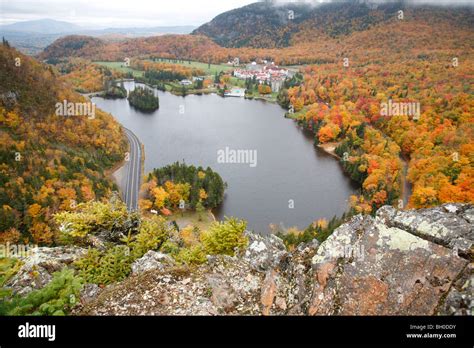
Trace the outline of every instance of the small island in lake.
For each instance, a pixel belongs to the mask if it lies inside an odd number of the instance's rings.
[[[127,98],[127,91],[124,87],[123,82],[122,80],[118,85],[116,81],[107,81],[105,84],[105,90],[101,97],[103,97],[107,99],[120,99]]]
[[[134,90],[129,93],[128,99],[130,104],[136,108],[142,111],[151,112],[157,110],[159,107],[159,97],[154,95],[154,91],[144,87],[139,87],[137,86]]]

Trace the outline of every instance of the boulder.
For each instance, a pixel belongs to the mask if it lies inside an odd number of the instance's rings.
[[[80,296],[80,300],[81,304],[86,304],[90,302],[97,297],[102,290],[97,284],[87,284],[81,289]]]
[[[462,255],[469,256],[473,256],[474,232],[474,226],[472,222],[472,206],[465,204],[446,204],[439,207],[427,209],[415,210],[398,210],[389,206],[382,207],[377,213],[377,217],[384,222],[387,226],[399,228],[422,238],[444,246],[450,249],[455,253],[459,252]]]
[[[131,267],[133,276],[150,270],[157,269],[162,271],[167,267],[174,266],[175,263],[172,257],[168,255],[163,253],[150,250],[141,258],[134,261]]]
[[[246,234],[249,240],[249,244],[243,256],[244,260],[248,261],[252,268],[253,269],[260,272],[265,272],[269,269],[280,267],[288,255],[286,248],[282,240],[275,235],[263,236],[247,231]]]
[[[27,257],[21,259],[22,265],[18,272],[10,279],[6,282],[5,286],[12,289],[13,294],[25,295],[33,290],[42,288],[52,280],[52,274],[70,265],[75,261],[87,253],[86,249],[75,247],[56,247],[52,248],[44,247],[38,247],[32,249]]]
[[[269,315],[272,306],[276,295],[277,290],[277,286],[276,281],[277,274],[275,270],[271,270],[266,273],[266,275],[262,285],[261,296],[261,303],[263,307],[262,312],[263,315]]]
[[[471,316],[474,315],[474,302],[473,298],[474,290],[474,264],[470,263],[465,269],[462,275],[457,279],[446,298],[444,302],[440,308],[440,312],[437,314],[444,315],[467,315]]]
[[[380,217],[358,216],[340,227],[322,244],[313,258],[314,282],[311,305],[308,312],[312,315],[434,315],[457,278],[469,262],[455,254],[449,249],[394,226],[394,222],[399,221],[399,216],[396,212],[389,219],[385,213]],[[382,212],[391,212],[391,208],[385,207]],[[445,235],[453,235],[451,230]],[[410,230],[416,227],[410,226]]]
[[[162,270],[154,269],[126,279],[120,283],[109,286],[100,293],[98,297],[83,307],[80,314],[85,315],[189,315],[260,314],[259,301],[258,302],[263,277],[260,273],[252,271],[249,264],[240,258],[225,256],[212,256],[208,263],[198,267],[192,271],[186,268],[174,267]]]
[[[207,281],[211,289],[212,294],[211,296],[211,300],[220,313],[227,313],[232,311],[235,307],[238,301],[235,291],[229,284],[224,277],[220,275],[213,274],[207,277]]]

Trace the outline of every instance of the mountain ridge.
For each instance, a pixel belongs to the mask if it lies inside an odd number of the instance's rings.
[[[443,8],[432,5],[414,6],[408,5],[403,2],[389,2],[377,4],[367,2],[351,1],[338,1],[316,5],[311,5],[304,3],[282,3],[275,5],[265,2],[254,3],[237,9],[222,13],[209,22],[194,30],[191,34],[207,36],[222,47],[244,47],[265,48],[288,47],[303,41],[307,41],[310,36],[336,38],[346,36],[354,32],[367,30],[378,24],[401,20],[398,16],[403,15],[403,20],[412,20],[423,21],[424,12],[439,19],[450,20],[453,25],[472,27],[474,23],[472,16],[472,8],[462,7]],[[429,21],[429,15],[425,21]]]
[[[22,21],[0,26],[0,32],[9,32],[7,31],[30,33],[53,34],[73,32],[79,30],[84,30],[84,28],[69,22],[46,18],[44,19]]]
[[[67,35],[78,35],[104,38],[114,38],[115,40],[126,39],[132,37],[148,37],[157,35],[172,34],[187,34],[197,27],[193,26],[163,26],[141,27],[111,27],[91,29],[68,22],[49,19],[42,19],[40,20],[26,21],[0,26],[0,35],[10,42],[13,45],[25,53],[36,54],[57,40]]]

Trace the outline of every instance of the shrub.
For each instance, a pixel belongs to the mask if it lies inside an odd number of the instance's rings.
[[[129,275],[131,268],[131,264],[150,250],[158,250],[168,238],[170,233],[170,228],[164,218],[156,216],[142,221],[139,229],[139,233],[132,237],[130,232],[126,241],[127,245],[117,245],[106,250],[102,251],[95,249],[89,249],[87,255],[74,263],[78,269],[79,273],[88,283],[103,284],[108,284],[122,280]]]
[[[166,241],[170,233],[170,228],[164,218],[159,216],[155,216],[150,219],[144,220],[140,226],[139,233],[133,237],[133,240],[130,244],[132,251],[132,255],[134,259],[142,257],[144,254],[150,250],[155,250],[159,249],[162,244]]]
[[[130,227],[134,226],[136,218],[133,214],[129,214],[124,203],[118,200],[113,202],[104,202],[92,201],[78,205],[75,211],[70,212],[66,211],[58,213],[54,215],[55,222],[61,226],[60,229],[63,238],[67,241],[77,241],[83,239],[89,234],[96,234],[102,231],[115,231],[120,230],[126,235]]]
[[[116,246],[103,252],[96,249],[89,249],[87,255],[75,262],[75,266],[77,267],[79,274],[87,283],[92,283],[102,285],[108,284],[122,280],[128,276],[131,270],[131,265],[133,261],[128,246]]]
[[[181,229],[179,233],[179,235],[185,247],[190,247],[195,245],[199,243],[200,241],[200,232],[199,228],[191,225],[189,225],[186,227]]]
[[[175,256],[179,253],[180,249],[179,245],[176,243],[170,240],[168,240],[164,242],[160,250],[164,253],[171,254],[169,255]]]
[[[187,264],[185,265],[200,264],[207,262],[206,253],[204,247],[200,244],[187,248],[180,249],[178,253],[174,257],[177,262]]]
[[[41,289],[33,291],[25,297],[21,296],[14,296],[8,300],[3,299],[0,302],[0,315],[65,315],[76,305],[78,296],[83,285],[83,280],[79,277],[75,276],[73,270],[64,268],[62,271],[54,273],[51,282]]]
[[[248,239],[244,234],[247,224],[245,220],[238,220],[234,218],[226,218],[225,222],[217,222],[213,223],[208,231],[203,233],[201,238],[206,252],[208,254],[224,254],[233,256],[236,249],[244,249],[248,243]]]
[[[17,273],[23,264],[24,263],[15,258],[0,258],[0,286],[2,286],[13,276]]]

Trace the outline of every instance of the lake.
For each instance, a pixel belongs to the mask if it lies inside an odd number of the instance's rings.
[[[93,102],[101,109],[111,114],[122,124],[134,132],[145,146],[145,174],[155,168],[183,160],[188,164],[205,167],[209,166],[220,174],[228,185],[223,205],[214,212],[218,219],[231,216],[247,219],[249,228],[262,233],[266,232],[270,223],[281,224],[286,227],[296,226],[303,229],[316,219],[342,215],[347,210],[349,195],[357,193],[357,185],[344,174],[341,166],[336,159],[313,145],[312,136],[291,120],[284,118],[285,111],[280,106],[262,101],[254,101],[241,98],[225,98],[215,95],[193,95],[181,97],[166,92],[156,91],[160,98],[160,108],[153,113],[143,113],[131,107],[126,99],[108,100],[101,98],[93,98]],[[135,82],[125,82],[125,86],[129,91],[135,87]]]

